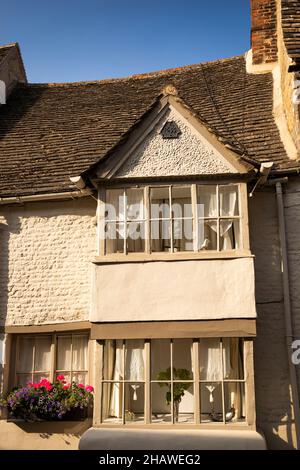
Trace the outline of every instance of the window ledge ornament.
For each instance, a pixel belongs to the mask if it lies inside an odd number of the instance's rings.
[[[181,135],[181,131],[179,127],[175,121],[167,121],[161,130],[161,134],[164,140],[165,139],[176,139]]]

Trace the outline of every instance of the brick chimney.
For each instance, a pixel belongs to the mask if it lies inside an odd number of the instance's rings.
[[[252,59],[253,65],[275,62],[277,61],[277,23],[276,0],[251,0],[251,35]]]

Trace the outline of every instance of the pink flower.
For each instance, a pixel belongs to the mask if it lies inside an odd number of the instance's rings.
[[[57,376],[57,380],[62,381],[66,380],[65,379],[65,376],[62,374]]]
[[[67,384],[63,386],[63,390],[68,390],[70,388],[70,384]]]
[[[48,391],[51,391],[53,387],[52,386],[50,382],[46,379],[42,379],[38,384],[34,384],[34,388],[43,387]]]
[[[86,387],[86,391],[91,393],[91,392],[95,391],[94,390],[93,386],[89,385],[87,386]]]
[[[84,384],[80,383],[76,386],[78,386],[78,388],[84,389],[85,388]]]

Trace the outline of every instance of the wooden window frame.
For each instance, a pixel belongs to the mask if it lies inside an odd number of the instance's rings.
[[[249,242],[248,214],[247,193],[247,186],[246,182],[218,182],[213,181],[209,182],[188,182],[179,184],[161,183],[132,185],[128,184],[117,184],[99,187],[98,192],[97,231],[98,235],[97,250],[97,256],[94,262],[119,262],[131,260],[138,261],[164,260],[206,258],[234,258],[238,257],[251,256]],[[159,252],[151,251],[151,236],[150,189],[158,187],[168,187],[170,193],[173,187],[190,187],[191,192],[193,234],[193,240],[190,241],[193,245],[193,250],[189,251],[174,251],[173,240],[173,221],[175,218],[170,215],[171,225],[171,248],[170,252]],[[105,214],[106,192],[108,190],[116,189],[123,190],[125,195],[127,189],[134,189],[144,189],[144,206],[145,210],[144,217],[142,221],[145,225],[145,230],[144,251],[140,252],[132,252],[128,253],[126,247],[126,237],[124,240],[124,249],[123,253],[106,253],[105,226]],[[207,219],[207,217],[198,217],[197,209],[198,191],[198,186],[216,186],[218,215],[210,218],[217,220],[218,228],[220,224],[220,220],[233,219],[239,220],[240,236],[240,244],[239,248],[228,250],[220,250],[219,241],[219,227],[217,234],[217,250],[202,250],[198,249],[198,240],[199,236],[198,223],[199,219]],[[219,187],[226,186],[237,186],[238,190],[238,200],[239,214],[234,216],[221,216],[219,212]],[[171,196],[168,199],[172,201]],[[181,219],[185,219],[184,215]]]
[[[255,429],[255,397],[254,380],[253,357],[253,340],[249,338],[236,337],[232,334],[231,338],[243,339],[243,368],[244,374],[242,379],[224,379],[223,358],[222,346],[224,338],[220,337],[220,347],[222,366],[222,379],[216,382],[221,383],[223,421],[210,423],[201,421],[201,394],[200,387],[202,383],[210,383],[215,382],[200,379],[199,359],[199,346],[202,338],[189,338],[193,340],[192,357],[193,380],[174,380],[173,375],[173,338],[168,338],[170,345],[171,388],[172,392],[171,396],[172,400],[171,405],[171,423],[162,425],[151,421],[151,389],[152,383],[159,383],[159,381],[151,379],[151,339],[144,339],[145,375],[143,381],[121,380],[111,380],[103,379],[101,374],[96,373],[95,390],[93,425],[100,427],[116,427],[120,426],[133,427],[153,427],[166,428],[164,427],[187,428],[199,427],[206,428],[226,428]],[[140,382],[144,384],[144,423],[125,423],[125,406],[124,393],[125,388],[123,385],[122,416],[122,424],[118,423],[106,422],[102,421],[102,389],[104,383],[130,383],[136,383]],[[179,383],[188,382],[193,384],[194,394],[194,422],[186,424],[179,423],[175,423],[174,419],[173,404],[173,383]],[[245,420],[238,422],[226,421],[225,410],[225,391],[224,387],[226,383],[243,383],[245,388]],[[95,361],[101,372],[103,369],[103,360],[104,356],[105,340],[96,341]],[[125,343],[126,339],[123,339],[123,366],[125,358]]]
[[[12,380],[12,386],[18,385],[17,377],[21,375],[31,375],[33,381],[34,374],[39,374],[40,371],[34,371],[23,373],[18,372],[18,363],[19,347],[20,338],[34,338],[49,337],[51,338],[50,355],[50,362],[49,381],[53,382],[56,378],[56,376],[63,372],[57,369],[57,339],[60,337],[72,337],[72,345],[74,336],[85,336],[87,339],[88,348],[87,352],[88,362],[88,369],[83,371],[75,371],[73,370],[69,372],[79,372],[86,373],[87,383],[89,383],[90,365],[90,333],[85,331],[67,332],[55,333],[46,332],[42,333],[24,333],[16,334],[15,341],[15,347],[13,350],[14,357],[12,362],[13,362],[14,369]],[[33,349],[33,367],[34,365],[34,356],[35,352]],[[71,361],[74,360],[72,356]]]

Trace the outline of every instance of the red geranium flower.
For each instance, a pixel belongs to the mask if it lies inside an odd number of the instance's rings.
[[[85,388],[84,384],[80,383],[76,386],[78,386],[78,388]]]
[[[62,374],[57,376],[57,380],[62,381],[66,380],[65,379],[65,376]]]
[[[63,386],[63,390],[68,390],[70,388],[70,384],[67,384]]]
[[[93,386],[89,385],[87,386],[86,387],[86,391],[89,392],[93,392],[94,390]]]

